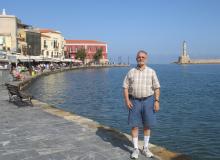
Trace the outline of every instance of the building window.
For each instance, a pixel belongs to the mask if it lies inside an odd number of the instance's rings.
[[[54,40],[53,43],[53,48],[58,48],[58,45],[57,40]]]
[[[3,45],[5,42],[5,37],[1,36],[0,37],[0,45]]]
[[[44,48],[47,48],[46,40],[44,40]]]

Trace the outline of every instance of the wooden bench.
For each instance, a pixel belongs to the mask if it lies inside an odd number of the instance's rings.
[[[19,85],[15,85],[8,83],[4,84],[6,85],[8,91],[9,97],[9,102],[18,102],[16,101],[24,102],[28,102],[32,107],[33,105],[31,101],[33,97],[30,95],[21,90],[20,89]]]

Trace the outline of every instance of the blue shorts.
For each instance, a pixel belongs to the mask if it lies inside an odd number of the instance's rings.
[[[133,98],[130,99],[133,105],[132,109],[129,109],[128,124],[132,127],[140,127],[144,126],[145,127],[152,128],[156,123],[156,116],[154,110],[154,96],[150,96],[144,99],[140,100]]]

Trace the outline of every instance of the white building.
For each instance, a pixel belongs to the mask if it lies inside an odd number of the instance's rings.
[[[20,21],[16,16],[12,15],[6,15],[4,8],[2,14],[0,14],[0,50],[7,51],[16,52],[17,50],[18,43],[17,40],[17,31],[18,25],[20,22]]]
[[[61,33],[62,32],[52,30],[50,29],[39,29],[39,30],[41,34],[41,55],[45,58],[51,58],[59,60],[63,60],[64,58],[64,45],[65,43],[64,38]]]

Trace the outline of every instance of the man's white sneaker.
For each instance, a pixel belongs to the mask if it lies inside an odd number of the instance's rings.
[[[139,149],[135,148],[132,153],[131,156],[132,159],[138,159],[139,151]]]
[[[143,155],[149,158],[154,157],[153,153],[151,152],[150,151],[148,148],[143,148],[142,153]]]

